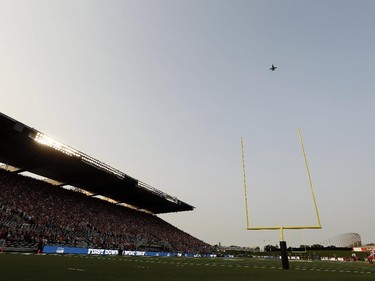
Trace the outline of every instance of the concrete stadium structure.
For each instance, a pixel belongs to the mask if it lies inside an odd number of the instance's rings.
[[[332,237],[326,240],[321,243],[323,246],[331,246],[347,248],[359,247],[362,246],[361,236],[357,233],[344,233]]]

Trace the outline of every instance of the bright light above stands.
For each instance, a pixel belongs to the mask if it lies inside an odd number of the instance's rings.
[[[124,203],[118,203],[117,205],[121,206],[135,210],[150,214],[154,215],[152,214],[155,214],[150,211],[145,209],[140,209],[132,205]]]
[[[5,171],[15,172],[19,170],[19,168],[3,163],[0,163],[0,169],[7,170]]]
[[[155,214],[149,211],[150,210],[142,209],[138,209],[136,210],[142,212],[152,215],[153,215]]]
[[[114,204],[118,204],[119,202],[110,198],[100,195],[96,195],[92,196],[92,197],[100,199]]]
[[[45,181],[47,178],[43,176],[42,176],[26,171],[19,173],[19,175],[27,176],[41,181]]]
[[[39,132],[38,132],[35,137],[34,140],[41,144],[46,145],[55,149],[61,152],[70,156],[73,156],[80,157],[80,155],[78,151],[53,139],[50,137]]]
[[[76,192],[81,193],[85,195],[90,196],[94,195],[94,194],[90,192],[83,189],[79,188],[69,185],[65,185],[61,187],[64,188],[64,189]]]
[[[129,204],[123,203],[118,203],[117,205],[125,207],[136,210],[138,209],[134,206]]]
[[[126,176],[125,175],[124,173],[106,164],[87,155],[67,145],[61,143],[44,134],[38,131],[34,138],[31,136],[35,141],[41,144],[46,145],[55,149],[67,155],[76,157],[81,158],[82,161],[86,163],[113,174],[117,176],[122,179]]]

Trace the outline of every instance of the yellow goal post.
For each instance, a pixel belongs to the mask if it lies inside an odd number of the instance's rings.
[[[247,230],[280,230],[280,235],[281,241],[284,241],[284,230],[286,229],[290,230],[297,229],[320,229],[322,228],[319,214],[315,196],[308,164],[301,133],[299,128],[298,133],[303,155],[309,183],[311,194],[313,200],[317,223],[316,225],[287,226],[250,226],[249,219],[249,210],[247,194],[246,178],[245,165],[244,149],[243,138],[241,137],[242,158],[243,178],[244,191],[246,211],[246,216]]]

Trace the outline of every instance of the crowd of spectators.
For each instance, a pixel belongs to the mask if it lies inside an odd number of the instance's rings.
[[[41,240],[47,245],[60,245],[80,247],[89,247],[113,249],[135,250],[147,247],[171,252],[196,253],[210,252],[212,248],[206,243],[182,231],[155,215],[116,205],[96,198],[90,197],[78,192],[69,191],[46,182],[23,176],[0,169],[0,240],[7,246],[19,243],[36,246]]]

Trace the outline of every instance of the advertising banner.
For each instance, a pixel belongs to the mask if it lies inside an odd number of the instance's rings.
[[[58,246],[44,246],[43,251],[43,253],[47,253],[66,254],[78,254],[99,255],[118,255],[120,251],[116,250],[104,249],[83,248],[70,247]]]
[[[80,248],[70,247],[60,246],[62,247],[56,246],[44,246],[43,249],[43,253],[47,253],[66,254],[86,254],[88,253],[88,249],[86,248]]]

